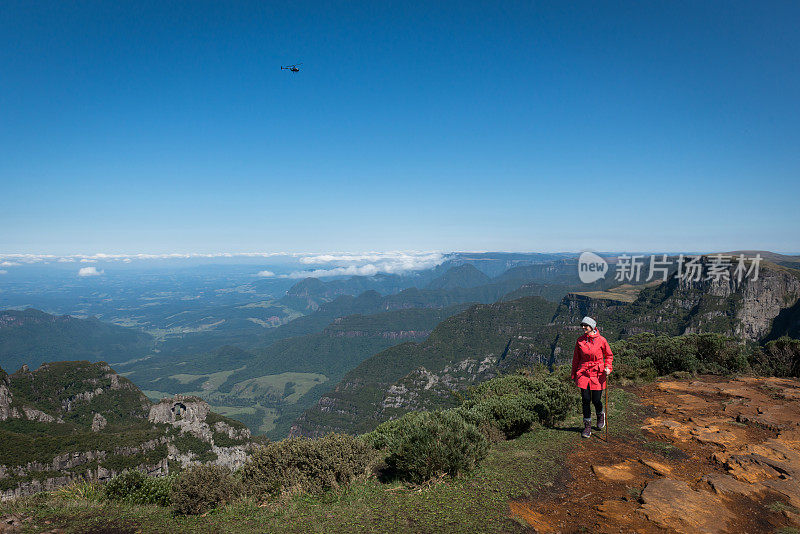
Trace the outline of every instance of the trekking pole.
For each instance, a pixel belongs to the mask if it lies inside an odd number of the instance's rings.
[[[609,376],[607,373],[606,376],[605,401],[605,440],[608,444],[608,428],[609,424],[608,419],[609,419],[608,414],[609,416],[610,407],[608,403]]]

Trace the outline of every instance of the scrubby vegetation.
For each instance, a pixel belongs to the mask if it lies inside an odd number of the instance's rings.
[[[330,434],[317,439],[299,438],[291,438],[262,447],[255,451],[241,470],[242,480],[247,494],[260,498],[267,498],[286,493],[317,492],[339,487],[347,484],[358,477],[366,474],[372,457],[369,448],[360,440],[352,436],[340,434]]]
[[[453,411],[418,412],[406,420],[406,424],[389,444],[390,454],[386,460],[387,466],[405,479],[414,483],[422,483],[436,476],[445,474],[455,476],[472,470],[487,456],[488,444],[486,437],[473,425],[467,422],[458,414]]]
[[[574,402],[574,396],[569,386],[563,381],[553,376],[549,376],[536,380],[532,380],[520,375],[514,375],[487,381],[470,391],[467,400],[456,410],[465,420],[479,426],[490,426],[502,431],[508,439],[516,437],[530,429],[531,425],[537,423],[550,426],[564,419]]]
[[[228,468],[214,465],[199,465],[183,471],[172,486],[171,501],[175,511],[182,514],[198,514],[233,501],[241,494],[241,482],[233,476]]]
[[[764,347],[759,347],[754,350],[751,357],[751,363],[754,369],[760,374],[767,376],[792,377],[800,377],[800,340],[794,339],[784,336],[776,340],[768,342]]]
[[[383,423],[373,431],[363,436],[364,442],[387,453],[386,463],[398,477],[418,484],[441,473],[455,476],[474,469],[486,456],[490,441],[515,438],[527,431],[535,424],[549,426],[564,419],[575,404],[575,399],[566,383],[555,376],[539,376],[532,378],[517,374],[492,379],[468,390],[461,405],[452,409],[433,412],[409,413],[398,419]]]
[[[747,371],[749,367],[747,348],[735,339],[714,333],[690,334],[679,336],[655,335],[651,333],[643,333],[612,343],[612,351],[615,355],[614,367],[618,378],[631,382],[649,381],[657,376],[666,375],[676,372],[687,372],[693,374],[728,374]]]
[[[175,476],[155,477],[150,477],[140,471],[130,470],[117,475],[104,485],[104,495],[107,499],[122,501],[131,504],[155,504],[163,506],[169,506],[171,501],[170,496],[172,485],[175,480]]]

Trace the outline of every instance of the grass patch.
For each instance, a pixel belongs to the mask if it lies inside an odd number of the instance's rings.
[[[800,510],[794,507],[787,503],[780,501],[773,501],[766,506],[773,512],[781,513],[784,511],[788,511],[796,514],[800,513]]]
[[[639,285],[625,284],[603,291],[596,291],[576,292],[576,294],[583,295],[598,299],[607,299],[620,301],[628,303],[634,302],[637,298],[642,290],[647,287],[654,287],[662,282],[656,279],[655,281]]]
[[[143,394],[149,398],[152,401],[156,403],[160,401],[161,399],[174,396],[167,392],[155,390],[141,390]]]
[[[263,376],[242,381],[235,384],[231,391],[231,395],[240,398],[256,398],[266,394],[270,394],[290,404],[294,403],[314,386],[327,380],[327,376],[316,373],[307,373],[287,372],[279,374]],[[290,389],[291,393],[284,398],[288,383],[292,383]]]
[[[217,389],[221,384],[225,382],[230,375],[245,368],[246,367],[239,367],[241,368],[214,372],[216,373],[202,374],[176,374],[168,377],[176,380],[182,384],[188,384],[197,381],[201,379],[205,379],[201,386],[202,391],[212,391]]]

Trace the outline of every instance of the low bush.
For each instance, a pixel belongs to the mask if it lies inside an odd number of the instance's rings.
[[[576,401],[570,383],[551,375],[530,378],[521,374],[504,376],[489,380],[467,390],[462,397],[465,399],[459,407],[446,411],[454,413],[468,423],[475,426],[491,441],[514,438],[527,431],[535,424],[552,425],[562,420],[570,413]],[[382,423],[373,431],[361,437],[369,445],[377,449],[395,449],[393,443],[408,433],[411,426],[416,425],[418,414],[411,412],[398,419]]]
[[[768,342],[765,346],[756,348],[751,355],[751,363],[755,371],[764,376],[791,377],[800,377],[800,340],[794,339],[784,336],[778,339]]]
[[[317,439],[299,438],[291,438],[262,447],[253,452],[241,471],[245,491],[249,494],[261,498],[285,493],[314,492],[322,491],[348,484],[354,479],[366,474],[372,462],[373,453],[363,440],[347,435],[333,433]]]
[[[474,469],[488,454],[488,440],[475,426],[467,422],[453,410],[416,413],[405,422],[404,431],[389,443],[390,453],[386,461],[387,465],[401,477],[415,483],[421,483],[443,473],[453,476]]]
[[[171,497],[174,510],[182,514],[200,514],[208,510],[231,502],[240,495],[241,486],[239,481],[232,475],[230,470],[226,467],[215,465],[196,465],[182,472],[173,485]]]
[[[107,482],[104,488],[104,495],[109,500],[123,501],[132,504],[155,504],[163,506],[169,506],[172,486],[175,480],[175,476],[150,477],[139,471],[131,470],[117,475]]]
[[[674,372],[717,374],[721,375],[745,371],[749,368],[747,356],[743,347],[734,339],[716,333],[690,334],[678,336],[656,335],[644,332],[616,342],[612,346],[616,361],[620,361],[619,377],[631,380],[648,380],[657,375],[668,375]]]
[[[540,380],[534,380],[521,374],[503,376],[485,381],[468,389],[465,395],[465,400],[475,402],[494,397],[527,393],[532,393],[536,391]]]
[[[520,435],[530,429],[531,425],[538,420],[535,406],[537,399],[533,394],[510,394],[497,397],[492,397],[479,402],[470,404],[465,403],[454,411],[466,421],[484,430],[488,437],[493,433],[491,429],[498,429],[506,439],[511,439]]]
[[[414,421],[417,416],[418,412],[409,412],[399,418],[382,423],[372,431],[366,434],[361,435],[360,438],[369,446],[375,449],[388,449],[394,441],[405,434],[410,425],[414,424]]]
[[[501,431],[507,439],[516,437],[530,429],[533,424],[538,423],[550,426],[564,419],[572,409],[575,401],[570,386],[552,375],[532,380],[520,375],[511,375],[490,380],[481,384],[469,392],[466,401],[455,411],[468,422],[482,429],[493,427]]]
[[[658,374],[657,370],[651,357],[640,358],[616,347],[612,346],[612,350],[615,353],[613,365],[614,370],[611,378],[617,385],[640,384],[654,381]]]
[[[534,394],[539,400],[534,406],[540,423],[547,426],[552,426],[559,422],[564,420],[570,412],[575,402],[575,397],[573,393],[573,385],[565,382],[553,376],[549,376],[538,382]]]

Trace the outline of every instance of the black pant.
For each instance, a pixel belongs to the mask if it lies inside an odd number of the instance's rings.
[[[594,404],[597,413],[603,412],[602,397],[602,390],[591,390],[587,388],[580,388],[581,390],[583,417],[585,419],[591,419],[591,404]]]

